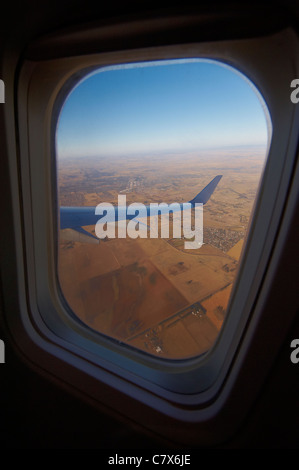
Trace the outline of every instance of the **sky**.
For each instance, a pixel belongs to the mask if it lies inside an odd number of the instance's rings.
[[[181,152],[215,148],[242,146],[268,146],[267,118],[261,100],[253,86],[244,76],[220,62],[194,59],[163,61],[135,65],[104,67],[83,78],[66,98],[58,120],[56,135],[56,143],[58,159],[69,157],[123,155],[135,154],[148,155],[152,152]]]

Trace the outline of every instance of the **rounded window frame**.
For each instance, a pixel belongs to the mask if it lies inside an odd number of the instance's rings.
[[[94,336],[72,318],[63,302],[56,278],[55,249],[57,226],[57,217],[51,217],[57,203],[53,183],[56,170],[53,162],[55,154],[54,135],[59,107],[68,87],[72,87],[84,69],[91,67],[135,60],[161,59],[199,54],[223,60],[246,76],[249,70],[250,79],[262,94],[273,118],[273,136],[278,133],[276,116],[278,103],[273,103],[273,91],[265,90],[263,76],[270,76],[268,71],[259,72],[257,67],[263,63],[268,38],[198,44],[158,47],[139,50],[95,54],[78,57],[51,59],[34,63],[30,61],[23,65],[19,89],[20,94],[28,94],[27,110],[19,108],[21,141],[29,144],[21,146],[23,174],[23,190],[25,205],[30,214],[25,223],[25,234],[28,272],[35,280],[35,285],[29,293],[29,299],[32,322],[27,318],[25,322],[26,328],[38,332],[41,338],[47,337],[48,350],[56,357],[65,357],[73,364],[78,360],[82,366],[89,363],[89,375],[105,381],[102,371],[106,370],[122,379],[155,395],[157,407],[162,410],[166,400],[171,403],[164,412],[172,415],[173,406],[200,407],[216,398],[228,376],[230,367],[243,334],[250,334],[248,325],[259,316],[258,302],[263,278],[267,270],[290,180],[295,150],[286,143],[293,124],[291,116],[280,134],[284,136],[284,151],[287,155],[286,162],[278,163],[279,146],[272,141],[268,161],[275,161],[275,168],[266,166],[245,251],[234,291],[244,286],[244,272],[247,262],[254,252],[264,253],[259,263],[248,261],[252,285],[244,303],[240,298],[235,301],[234,311],[245,311],[242,321],[233,314],[231,340],[223,351],[223,343],[227,341],[227,336],[222,333],[213,348],[203,357],[161,364],[161,359],[146,358],[140,353],[119,345],[117,341],[102,339],[98,343],[98,335]],[[284,183],[282,188],[276,180],[277,205],[272,204],[271,212],[275,213],[275,220],[271,221],[267,240],[261,221],[267,213],[263,199],[269,200],[271,174],[278,170]],[[260,42],[264,45],[264,51],[253,54],[254,45]],[[292,60],[292,51],[286,61],[290,72]],[[43,138],[36,143],[34,139],[37,130]],[[45,82],[46,76],[47,82],[42,90],[38,89],[40,81]],[[285,36],[286,43],[294,41],[287,32]],[[48,194],[44,194],[44,182],[47,183]],[[279,35],[274,36],[274,44],[280,41]],[[43,178],[37,181],[35,174],[42,174]],[[44,117],[40,123],[34,115]],[[35,246],[30,243],[32,236],[36,241]],[[35,194],[41,194],[40,200],[36,201]],[[32,187],[25,181],[28,175]],[[42,92],[44,100],[38,100]],[[22,119],[28,111],[28,119]],[[41,151],[44,158],[38,159]],[[280,89],[276,81],[275,90]],[[250,42],[250,50],[245,50]],[[253,272],[259,273],[255,278]],[[59,71],[55,76],[54,70]]]

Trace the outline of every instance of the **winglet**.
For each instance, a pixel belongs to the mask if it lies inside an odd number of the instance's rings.
[[[222,177],[222,175],[218,175],[199,193],[191,200],[189,202],[193,205],[195,205],[195,203],[199,203],[206,204],[210,198],[219,182]]]

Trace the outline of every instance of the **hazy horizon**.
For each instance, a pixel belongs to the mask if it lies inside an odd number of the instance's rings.
[[[176,157],[181,156],[193,158],[196,155],[203,158],[206,157],[218,159],[235,156],[234,154],[240,157],[256,156],[256,153],[260,154],[262,158],[265,158],[267,150],[267,145],[255,144],[250,144],[246,145],[243,145],[211,147],[196,149],[166,149],[162,151],[158,149],[150,151],[135,151],[123,153],[110,153],[83,155],[85,154],[71,155],[65,155],[62,157],[58,157],[58,161],[86,159],[93,160],[109,158],[126,159],[139,157],[144,159],[151,158],[155,156]],[[248,156],[244,154],[248,152]]]
[[[220,62],[205,60],[175,60],[144,65],[140,64],[124,67],[105,67],[84,78],[69,94],[62,108],[58,121],[56,139],[57,154],[59,159],[67,158],[105,156],[147,155],[192,152],[202,152],[207,150],[262,146],[267,148],[269,137],[270,118],[265,114],[266,107],[248,79],[233,69]]]

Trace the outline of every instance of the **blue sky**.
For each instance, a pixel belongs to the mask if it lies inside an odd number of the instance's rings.
[[[254,145],[267,145],[267,120],[258,96],[249,82],[231,68],[216,61],[197,60],[157,62],[148,65],[107,67],[84,78],[69,94],[62,108],[58,122],[56,138],[58,158],[70,157],[141,154],[148,154],[152,152],[191,151],[211,148]]]

